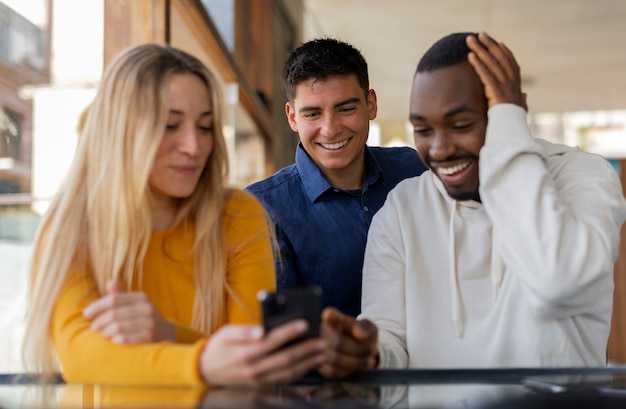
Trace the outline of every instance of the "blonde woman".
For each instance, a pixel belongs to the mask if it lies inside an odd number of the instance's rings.
[[[149,43],[122,52],[105,71],[99,90],[84,121],[76,156],[65,182],[41,222],[34,247],[24,350],[25,367],[45,377],[59,371],[67,382],[133,385],[255,384],[292,381],[322,363],[324,343],[317,338],[273,353],[279,346],[306,332],[306,323],[295,321],[265,335],[259,325],[258,290],[276,287],[270,229],[262,206],[250,194],[224,187],[227,173],[227,153],[221,129],[221,98],[214,77],[200,61],[181,50]]]

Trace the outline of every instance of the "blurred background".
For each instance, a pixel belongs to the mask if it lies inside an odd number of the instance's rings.
[[[228,97],[224,131],[228,139],[232,169],[230,183],[243,187],[293,162],[298,138],[288,127],[284,114],[285,96],[278,76],[286,55],[303,41],[328,35],[347,41],[359,48],[369,63],[371,87],[378,92],[379,115],[371,125],[369,145],[413,145],[412,134],[407,122],[410,85],[415,66],[422,53],[441,36],[456,31],[486,31],[509,46],[521,66],[524,90],[528,93],[529,110],[528,121],[538,137],[575,146],[606,157],[625,181],[622,171],[626,158],[626,0],[617,0],[341,0],[0,0],[0,372],[20,372],[19,349],[23,335],[24,292],[33,236],[42,213],[64,177],[75,150],[79,117],[94,95],[103,70],[114,55],[126,47],[146,42],[165,42],[195,54],[215,71]],[[626,362],[626,250],[621,249],[616,271],[615,311],[608,355],[612,362]]]

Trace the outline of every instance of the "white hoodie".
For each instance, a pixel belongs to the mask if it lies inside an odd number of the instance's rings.
[[[390,193],[384,206],[375,216],[369,231],[363,273],[362,318],[370,319],[379,327],[380,368],[436,368],[559,366],[594,366],[606,364],[606,346],[610,329],[613,295],[613,268],[618,252],[620,227],[626,218],[626,205],[617,173],[604,158],[569,147],[533,138],[526,121],[526,111],[515,105],[503,104],[490,108],[486,140],[480,154],[480,203],[472,201],[455,201],[448,196],[440,180],[430,172],[401,182]]]

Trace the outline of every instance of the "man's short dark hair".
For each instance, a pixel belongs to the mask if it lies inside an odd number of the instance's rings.
[[[444,36],[433,44],[426,52],[418,62],[416,73],[423,72],[427,72],[442,68],[449,67],[466,60],[470,50],[466,43],[466,39],[468,35],[478,36],[478,33],[470,32],[458,32]]]
[[[288,100],[293,101],[296,86],[303,81],[310,79],[323,80],[332,76],[355,75],[360,86],[366,95],[369,90],[369,83],[367,63],[359,50],[347,43],[333,38],[320,38],[303,43],[291,53],[287,59],[281,72],[281,76]]]

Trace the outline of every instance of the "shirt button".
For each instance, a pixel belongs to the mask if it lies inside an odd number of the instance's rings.
[[[336,193],[340,192],[339,191],[339,190],[335,188],[335,189],[332,190]]]
[[[364,206],[363,208],[365,212],[368,212],[369,211],[368,206]]]

